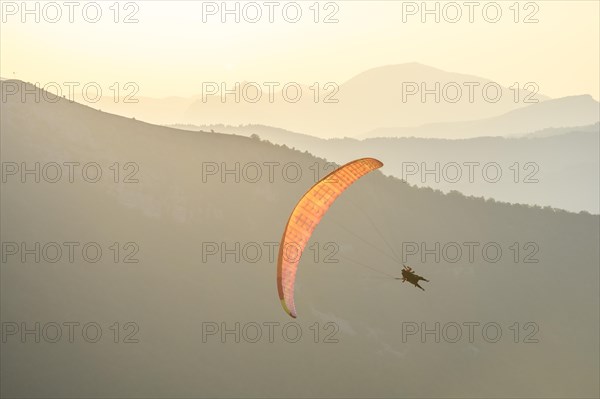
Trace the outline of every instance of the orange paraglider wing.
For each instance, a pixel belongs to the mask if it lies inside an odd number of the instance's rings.
[[[294,288],[297,269],[301,255],[315,228],[334,201],[352,184],[360,178],[370,172],[383,166],[382,162],[372,158],[362,158],[343,165],[319,181],[304,194],[292,212],[285,228],[279,250],[277,269],[277,282],[279,297],[284,310],[291,316],[295,318],[296,314],[294,299]]]

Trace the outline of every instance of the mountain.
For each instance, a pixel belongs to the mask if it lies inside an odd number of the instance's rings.
[[[294,132],[284,129],[262,125],[244,125],[234,126],[221,124],[207,125],[203,125],[199,126],[191,124],[173,124],[167,126],[173,128],[185,130],[204,132],[217,132],[221,133],[245,136],[250,137],[255,134],[259,136],[260,139],[269,141],[277,144],[286,145],[292,148],[305,149],[311,148],[327,141],[326,139],[321,139],[310,135]]]
[[[522,135],[535,131],[551,128],[558,128],[596,124],[600,119],[600,104],[588,95],[581,95],[549,100],[510,111],[500,116],[479,120],[447,123],[435,123],[427,124],[417,127],[381,128],[357,136],[357,138],[396,137],[446,138],[466,138],[488,136]]]
[[[413,125],[434,122],[458,121],[468,119],[475,119],[497,115],[522,106],[514,101],[511,90],[487,79],[474,76],[447,72],[418,63],[409,63],[375,68],[362,73],[341,84],[336,82],[340,90],[328,89],[325,82],[320,82],[318,102],[314,95],[316,90],[305,89],[299,101],[294,103],[286,102],[280,92],[276,94],[272,103],[266,94],[256,104],[245,100],[223,102],[221,96],[208,97],[206,101],[198,100],[187,110],[185,122],[196,124],[259,124],[283,127],[320,137],[350,136],[382,126]],[[482,89],[487,84],[495,85],[500,92],[498,102],[486,101]],[[421,97],[422,89],[432,90],[439,96],[431,95]],[[473,100],[469,98],[468,84],[474,85]],[[408,96],[407,84],[419,93]],[[331,99],[338,102],[328,104],[327,93],[332,93]],[[536,93],[536,98],[541,101],[548,98]],[[520,91],[521,99],[530,92]],[[459,88],[450,90],[445,87]]]
[[[592,125],[584,126],[569,127],[555,128],[550,128],[544,129],[529,133],[516,135],[514,137],[538,138],[556,136],[574,131],[579,132],[598,132],[600,129],[600,122]]]
[[[527,82],[521,82],[519,90],[508,88],[488,79],[470,75],[448,72],[418,63],[408,63],[374,68],[357,75],[345,82],[333,82],[323,81],[300,83],[292,81],[286,82],[237,82],[211,82],[209,76],[194,84],[201,92],[192,98],[151,99],[143,96],[143,87],[133,98],[138,103],[124,103],[122,99],[104,98],[92,107],[153,123],[164,124],[182,123],[199,125],[222,124],[228,125],[255,124],[284,127],[289,130],[302,132],[323,138],[353,136],[379,128],[394,126],[417,126],[428,123],[451,122],[480,119],[499,115],[529,104],[523,101],[545,101],[549,97],[525,90]],[[421,95],[428,89],[435,94]],[[217,91],[210,96],[211,90]]]
[[[219,132],[249,136],[256,134],[262,139],[278,144],[283,144],[340,163],[369,154],[384,161],[383,172],[419,186],[429,187],[447,192],[455,190],[465,194],[507,202],[556,207],[574,212],[585,211],[600,214],[600,124],[581,127],[548,129],[524,135],[504,137],[481,137],[455,140],[406,137],[401,138],[387,137],[359,140],[347,138],[326,140],[281,129],[256,125],[238,126],[214,126]],[[209,130],[213,127],[180,126],[188,130]],[[497,170],[502,174],[497,180],[495,176]]]
[[[162,98],[154,98],[146,96],[142,96],[138,93],[143,93],[142,88],[138,88],[140,91],[129,89],[123,93],[123,97],[115,99],[109,96],[101,97],[98,102],[86,104],[92,107],[106,112],[118,114],[127,117],[134,117],[137,119],[157,123],[170,123],[177,121],[185,120],[185,115],[186,111],[196,100],[199,96],[187,97],[181,97],[173,96]],[[73,100],[84,104],[86,103],[82,97],[77,97]],[[124,97],[127,95],[131,95],[131,97]]]
[[[268,248],[278,242],[290,212],[300,196],[329,168],[324,159],[260,140],[224,134],[183,131],[116,116],[61,99],[53,103],[24,101],[12,97],[1,103],[1,154],[6,173],[0,194],[2,243],[25,243],[26,258],[5,251],[0,270],[1,320],[4,326],[42,330],[37,344],[34,335],[5,334],[1,343],[2,395],[6,397],[125,397],[482,397],[487,396],[598,397],[599,361],[599,216],[508,204],[418,188],[377,172],[364,177],[338,199],[316,230],[299,268],[296,296],[299,318],[293,321],[281,309],[275,284],[276,267]],[[390,259],[393,250],[430,281],[424,292],[381,274],[398,275],[400,264]],[[59,343],[51,343],[56,325],[79,323],[72,343],[66,326]],[[77,241],[72,262],[66,249],[57,261],[56,248]],[[59,180],[54,172],[67,162],[78,162],[71,180],[66,165]],[[413,244],[426,246],[424,260],[407,249]],[[30,173],[7,173],[23,163]],[[476,243],[472,260],[463,243]],[[91,322],[101,327],[100,339],[94,328],[81,332]],[[35,262],[35,242],[41,247],[40,262]],[[224,334],[206,335],[206,325]],[[422,332],[408,336],[406,327]],[[122,262],[127,255],[138,263]],[[264,164],[275,165],[272,175]],[[93,249],[103,248],[101,259]]]

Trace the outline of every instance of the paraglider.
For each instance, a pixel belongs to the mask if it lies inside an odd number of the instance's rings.
[[[277,266],[277,284],[279,297],[284,310],[293,318],[297,316],[294,299],[294,290],[296,274],[301,255],[314,230],[329,208],[338,197],[351,185],[366,174],[383,166],[383,163],[376,159],[370,158],[362,158],[343,165],[319,181],[307,191],[299,201],[292,212],[285,228],[280,245]]]
[[[412,268],[408,266],[404,265],[402,272],[402,278],[396,278],[397,279],[401,279],[402,281],[403,282],[408,281],[416,287],[420,288],[421,290],[425,291],[424,288],[419,285],[419,281],[424,280],[422,281],[428,282],[430,281],[421,276],[415,274]]]

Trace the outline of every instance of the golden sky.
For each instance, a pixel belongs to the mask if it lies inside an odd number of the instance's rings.
[[[113,82],[137,82],[139,89],[138,96],[164,97],[173,95],[187,96],[201,93],[201,82],[270,81],[307,83],[332,81],[340,84],[361,72],[379,66],[409,62],[420,62],[440,69],[485,77],[507,86],[517,82],[537,82],[541,93],[554,97],[583,94],[599,98],[600,1],[517,1],[478,2],[471,8],[464,2],[427,2],[428,9],[438,6],[440,21],[435,21],[436,14],[423,14],[422,2],[390,1],[345,1],[329,2],[299,1],[290,5],[283,1],[272,7],[274,23],[269,22],[269,2],[238,2],[240,22],[236,24],[234,14],[228,15],[225,23],[221,22],[223,2],[179,1],[156,1],[120,2],[116,8],[113,1],[95,3],[86,7],[88,20],[95,19],[96,3],[103,13],[96,24],[86,21],[82,10],[86,2],[81,2],[73,11],[73,23],[69,22],[69,9],[57,1],[62,14],[58,23],[48,21],[57,17],[56,9],[43,2],[27,2],[31,10],[38,4],[40,22],[35,21],[35,13],[23,15],[21,2],[2,1],[1,52],[0,71],[3,78],[13,77],[32,82],[97,82],[108,87]],[[292,24],[297,8],[303,12],[298,22]],[[259,21],[252,23],[258,9],[263,13]],[[323,23],[328,14],[339,22]],[[138,23],[123,23],[128,15]],[[497,22],[493,23],[498,9],[502,13]],[[233,10],[236,2],[229,1],[227,7]],[[454,22],[458,9],[463,15]],[[473,22],[468,21],[471,10]],[[525,19],[539,22],[525,23]]]

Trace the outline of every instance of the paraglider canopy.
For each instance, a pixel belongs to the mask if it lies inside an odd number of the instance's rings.
[[[277,267],[277,284],[279,297],[283,308],[292,318],[297,316],[294,299],[294,288],[297,269],[301,255],[313,232],[316,227],[334,201],[352,184],[366,174],[381,167],[383,163],[376,159],[370,158],[362,158],[346,164],[326,176],[309,189],[301,198],[293,210],[286,225],[280,244]]]

